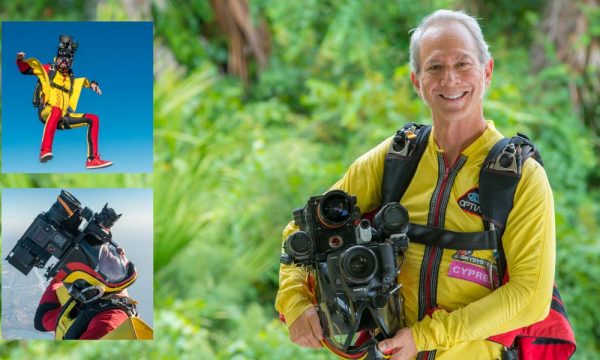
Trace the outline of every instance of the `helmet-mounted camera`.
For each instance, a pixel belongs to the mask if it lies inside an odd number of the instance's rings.
[[[125,259],[117,250],[117,246],[112,240],[110,229],[121,216],[106,204],[99,213],[94,213],[89,207],[83,207],[77,198],[63,189],[48,211],[38,214],[32,223],[5,259],[24,275],[28,275],[33,267],[44,268],[52,256],[59,260],[49,267],[44,275],[48,279],[54,277],[59,280],[74,284],[76,280],[83,279],[92,286],[101,286],[104,292],[115,292],[131,285],[138,275],[133,264]],[[81,289],[81,281],[78,281],[76,286],[71,286],[75,289]]]
[[[65,34],[59,35],[59,43],[57,51],[57,58],[64,58],[72,60],[76,51],[78,47],[78,42],[74,40],[72,36]]]

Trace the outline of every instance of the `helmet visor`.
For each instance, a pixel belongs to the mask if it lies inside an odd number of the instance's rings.
[[[124,255],[121,255],[111,243],[106,243],[101,245],[99,253],[97,271],[105,277],[108,282],[117,283],[126,279],[128,273],[127,270],[127,264],[128,262]]]

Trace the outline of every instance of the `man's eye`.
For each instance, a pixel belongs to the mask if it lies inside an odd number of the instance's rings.
[[[471,64],[467,62],[460,62],[456,65],[460,68],[464,68],[469,66]]]
[[[426,70],[431,71],[435,71],[441,69],[441,66],[439,65],[433,65],[431,66]]]

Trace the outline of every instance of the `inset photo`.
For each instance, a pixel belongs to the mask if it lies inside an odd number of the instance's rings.
[[[151,189],[3,189],[2,197],[2,339],[114,339],[153,339],[153,193]]]
[[[70,173],[91,172],[151,173],[153,163],[153,31],[151,22],[2,22],[2,173]]]

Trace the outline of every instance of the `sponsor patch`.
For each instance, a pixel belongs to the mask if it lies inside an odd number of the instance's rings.
[[[451,262],[448,274],[449,277],[458,278],[481,285],[490,289],[493,289],[492,284],[489,273],[486,269],[479,266],[455,260]],[[496,273],[494,273],[493,276],[494,285],[498,283],[498,278]]]
[[[471,214],[477,216],[481,217],[481,205],[480,207],[478,188],[472,188],[459,198],[457,200],[459,207],[466,212]]]

